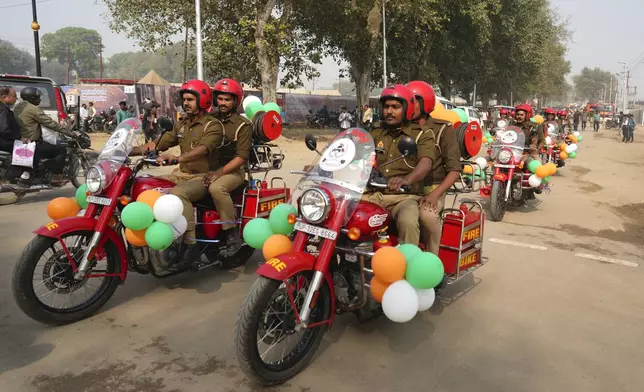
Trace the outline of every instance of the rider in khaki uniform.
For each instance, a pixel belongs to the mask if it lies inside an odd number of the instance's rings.
[[[249,121],[236,112],[242,101],[243,95],[243,89],[239,83],[231,79],[223,79],[214,84],[214,94],[218,111],[216,118],[223,127],[224,131],[224,136],[216,155],[211,161],[211,170],[216,169],[207,174],[203,181],[213,199],[214,203],[222,221],[222,227],[224,231],[226,240],[226,247],[222,253],[225,256],[232,256],[241,248],[241,238],[235,224],[236,219],[234,205],[230,193],[243,184],[245,179],[245,169],[252,145],[252,128]]]
[[[431,172],[425,179],[424,197],[421,201],[420,216],[421,224],[428,229],[422,237],[427,246],[427,250],[437,255],[439,250],[442,227],[440,216],[440,211],[444,208],[446,193],[459,178],[461,169],[460,158],[460,150],[457,142],[455,130],[449,122],[430,118],[430,114],[434,109],[436,99],[433,88],[424,81],[412,81],[407,85],[415,96],[417,102],[414,121],[421,125],[425,131],[431,133],[435,141],[437,152],[437,158],[433,163]]]
[[[515,112],[515,125],[524,131],[525,139],[525,147],[529,149],[530,156],[534,159],[540,160],[539,153],[545,144],[545,138],[543,130],[543,127],[536,127],[538,126],[530,121],[532,115],[532,108],[526,104],[521,104],[516,107]],[[526,155],[523,160],[527,159]]]
[[[189,224],[184,236],[183,241],[186,246],[183,258],[183,263],[192,263],[200,257],[199,249],[196,243],[195,222],[192,203],[204,198],[207,194],[206,190],[203,185],[203,178],[209,169],[209,157],[221,143],[223,132],[220,124],[212,116],[206,115],[205,111],[212,105],[212,92],[207,84],[199,80],[192,80],[183,84],[180,91],[183,99],[183,106],[187,116],[181,121],[175,124],[173,130],[164,134],[159,141],[157,147],[159,151],[164,151],[179,144],[181,151],[181,156],[176,156],[168,151],[159,155],[158,162],[178,160],[180,166],[165,178],[178,184],[169,192],[179,197],[184,205],[183,214]]]
[[[370,131],[377,149],[384,153],[376,153],[376,163],[380,169],[380,173],[388,179],[387,190],[370,194],[365,194],[364,198],[380,205],[387,209],[396,221],[397,225],[399,242],[418,245],[420,237],[419,216],[419,201],[422,195],[424,178],[429,174],[432,165],[436,158],[436,151],[433,137],[430,132],[425,132],[420,125],[411,123],[415,109],[415,100],[410,90],[403,85],[394,85],[383,90],[380,98],[381,110],[384,120]],[[398,147],[398,142],[405,136],[413,138],[417,145],[417,153],[387,165],[381,166],[386,162],[401,156]],[[411,192],[399,192],[402,186],[411,186]]]

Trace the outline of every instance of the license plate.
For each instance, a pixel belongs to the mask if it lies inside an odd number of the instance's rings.
[[[332,240],[335,240],[337,237],[337,232],[323,228],[311,225],[301,222],[296,222],[294,228],[295,230],[304,232],[313,235]]]
[[[112,200],[109,198],[100,197],[91,195],[87,197],[87,201],[90,203],[97,204],[105,206],[107,206],[111,205]]]

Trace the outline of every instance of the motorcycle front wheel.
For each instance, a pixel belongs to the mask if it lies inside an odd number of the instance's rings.
[[[491,193],[490,204],[490,219],[493,221],[501,221],[503,218],[506,211],[507,206],[507,202],[505,198],[505,186],[504,182],[497,180],[493,182]]]
[[[92,315],[106,303],[117,289],[120,280],[117,276],[95,277],[86,277],[81,280],[76,280],[68,254],[77,266],[80,262],[93,233],[92,231],[78,231],[65,234],[60,240],[42,236],[35,236],[24,249],[14,269],[12,284],[12,290],[16,303],[25,314],[35,320],[45,324],[60,325],[72,323],[86,318]],[[89,273],[94,274],[113,274],[117,272],[120,260],[115,244],[109,242],[105,244],[103,252],[98,251]]]
[[[72,158],[71,179],[72,185],[77,189],[83,184],[85,183],[85,179],[87,171],[95,164],[98,158],[98,153],[81,153],[79,154],[88,154],[80,157],[80,155]]]
[[[237,356],[240,367],[249,378],[262,385],[268,386],[283,383],[305,368],[315,353],[321,342],[326,329],[325,325],[300,330],[296,330],[296,318],[292,303],[297,308],[298,314],[302,314],[302,308],[307,291],[310,287],[312,276],[310,272],[295,275],[284,282],[270,279],[261,276],[255,281],[243,303],[239,316],[235,335]],[[323,283],[310,316],[309,325],[326,320],[330,317],[332,299],[328,287]]]

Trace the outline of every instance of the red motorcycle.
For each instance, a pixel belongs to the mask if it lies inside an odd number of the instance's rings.
[[[354,312],[362,322],[382,314],[381,307],[371,296],[368,286],[372,277],[371,258],[376,250],[384,246],[395,246],[398,242],[391,228],[395,226],[388,211],[378,205],[362,199],[364,190],[385,188],[387,183],[374,167],[377,150],[370,134],[362,129],[354,128],[340,133],[326,148],[310,171],[296,173],[304,175],[294,191],[292,200],[299,213],[289,215],[289,221],[294,224],[293,250],[266,261],[257,271],[259,276],[251,288],[240,310],[236,333],[237,357],[241,367],[248,376],[261,384],[272,385],[286,381],[304,368],[312,358],[320,344],[326,328],[331,326],[336,313]],[[444,227],[439,255],[445,267],[445,284],[453,283],[483,265],[482,246],[484,215],[480,203],[465,199],[459,209],[447,209],[442,212]],[[398,147],[402,156],[387,163],[415,154],[416,145],[413,139],[407,137],[400,140]],[[306,143],[308,148],[317,151],[315,138],[307,134]]]
[[[143,137],[139,119],[127,119],[120,125],[107,142],[96,163],[87,173],[87,185],[91,195],[86,196],[90,206],[77,216],[50,222],[34,231],[36,235],[26,247],[16,265],[13,276],[13,293],[18,306],[31,318],[47,324],[66,324],[89,317],[108,301],[119,285],[125,281],[128,270],[161,278],[191,269],[200,270],[211,266],[236,267],[244,264],[255,251],[245,244],[235,255],[225,257],[220,254],[223,244],[221,222],[210,196],[193,204],[196,218],[197,241],[205,258],[182,270],[170,272],[168,267],[179,262],[182,254],[181,236],[166,250],[158,251],[145,247],[133,246],[124,240],[124,227],[119,216],[123,208],[145,190],[154,189],[167,194],[175,184],[170,181],[139,173],[146,166],[158,166],[154,152],[134,162],[128,158],[138,139]],[[282,178],[273,178],[268,188],[266,181],[255,180],[249,175],[249,180],[231,193],[238,218],[235,222],[241,232],[248,221],[256,217],[267,217],[273,207],[288,200],[290,192]],[[164,131],[173,127],[170,121]],[[281,182],[282,186],[274,187],[276,182]]]
[[[558,168],[565,166],[565,162],[560,157],[560,143],[566,140],[564,133],[560,133],[560,126],[554,121],[545,122],[546,144],[541,153],[541,159],[543,164],[549,163],[551,162],[556,164]]]

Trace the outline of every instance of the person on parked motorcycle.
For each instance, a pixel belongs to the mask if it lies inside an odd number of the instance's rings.
[[[237,113],[243,99],[243,89],[237,81],[230,79],[220,79],[213,87],[217,109],[216,117],[222,125],[224,134],[221,142],[211,162],[211,168],[203,181],[211,196],[222,221],[227,223],[222,224],[226,241],[226,247],[223,252],[223,256],[233,256],[241,247],[241,238],[235,222],[236,218],[234,204],[230,193],[243,184],[245,180],[245,170],[252,145],[252,127],[250,121]]]
[[[439,250],[442,227],[440,216],[440,211],[444,208],[446,192],[450,189],[459,178],[461,170],[460,159],[461,157],[455,131],[451,123],[431,118],[430,113],[434,110],[436,99],[435,93],[431,85],[422,81],[412,81],[406,85],[414,95],[416,100],[414,117],[413,121],[419,124],[426,132],[430,132],[435,140],[436,156],[431,172],[425,179],[424,186],[424,196],[420,203],[420,221],[427,230],[427,236],[421,235],[429,251],[437,255]]]
[[[22,137],[19,122],[16,120],[14,112],[10,109],[15,103],[17,99],[16,90],[10,86],[0,86],[0,151],[4,151],[12,154],[15,140],[21,140],[28,143],[28,139]],[[9,179],[13,181],[20,173],[21,168],[17,166],[12,166],[11,173],[9,173]]]
[[[412,122],[415,111],[415,99],[413,94],[405,85],[397,84],[383,89],[380,97],[381,121],[370,131],[377,149],[376,162],[381,175],[387,178],[387,189],[382,191],[363,195],[365,199],[380,205],[389,211],[396,222],[399,242],[418,245],[420,238],[420,212],[419,203],[423,191],[424,179],[428,176],[437,157],[434,138],[431,132],[423,130],[423,126]],[[410,137],[417,143],[417,153],[384,166],[385,163],[401,156],[397,146],[402,137]],[[411,192],[401,192],[402,186],[411,186]],[[422,227],[428,232],[428,228]]]
[[[22,100],[14,109],[15,115],[21,128],[21,136],[24,141],[32,141],[37,143],[33,161],[34,168],[42,158],[52,158],[50,169],[53,174],[50,182],[54,185],[64,182],[63,172],[66,156],[66,148],[63,146],[53,145],[43,141],[42,136],[42,126],[65,135],[69,137],[73,137],[73,133],[61,125],[50,117],[38,106],[41,101],[41,91],[34,87],[26,87],[21,90],[20,95]],[[28,180],[28,176],[23,175],[22,180]]]
[[[192,203],[202,199],[207,196],[207,191],[203,185],[204,176],[208,173],[210,157],[221,143],[223,131],[219,123],[211,115],[206,115],[206,111],[212,104],[212,91],[207,83],[200,80],[190,80],[182,85],[179,93],[182,97],[184,110],[188,116],[181,121],[176,123],[171,131],[163,134],[157,144],[158,151],[167,151],[160,154],[157,160],[161,165],[166,161],[170,162],[177,160],[180,166],[165,178],[177,184],[170,193],[179,197],[183,204],[183,215],[189,224],[183,238],[185,246],[183,256],[183,263],[172,267],[179,270],[199,259],[200,251],[196,242],[195,221]],[[167,150],[176,145],[180,146],[181,154],[177,156]]]

